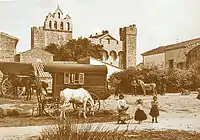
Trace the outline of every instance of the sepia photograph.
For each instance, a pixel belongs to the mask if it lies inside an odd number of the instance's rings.
[[[194,0],[78,0],[0,0],[0,140],[200,140],[200,19],[200,0]]]

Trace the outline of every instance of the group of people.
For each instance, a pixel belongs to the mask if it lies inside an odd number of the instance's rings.
[[[124,96],[125,95],[121,94],[120,93],[119,98],[117,101],[118,107],[117,106],[118,112],[118,119],[117,123],[120,124],[120,123],[122,124],[126,124],[126,121],[132,119],[132,117],[128,114],[125,112],[128,110],[129,106],[128,107],[124,98]],[[135,120],[140,124],[142,121],[147,119],[147,116],[145,112],[144,111],[143,107],[143,103],[142,99],[138,99],[136,102],[136,109],[134,117]],[[157,119],[159,115],[158,103],[158,99],[157,96],[153,96],[153,100],[151,102],[151,108],[149,114],[152,118],[152,123],[156,122],[157,123],[158,123],[158,119]]]

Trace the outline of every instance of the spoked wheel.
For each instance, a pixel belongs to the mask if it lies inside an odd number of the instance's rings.
[[[13,92],[12,89],[13,87],[11,83],[8,79],[7,77],[6,79],[4,79],[1,85],[1,91],[4,96],[9,97],[13,96]],[[24,88],[22,87],[17,87],[17,94],[19,98],[24,92]]]
[[[56,117],[60,115],[60,103],[58,101],[54,101],[54,99],[46,99],[48,100],[44,101],[43,108],[44,113],[52,117]]]

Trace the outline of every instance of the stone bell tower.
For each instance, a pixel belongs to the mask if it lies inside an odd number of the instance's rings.
[[[137,30],[136,25],[131,25],[129,26],[128,26],[120,28],[120,41],[123,41],[122,50],[123,48],[123,63],[124,69],[128,68],[129,67],[136,67],[136,46]]]

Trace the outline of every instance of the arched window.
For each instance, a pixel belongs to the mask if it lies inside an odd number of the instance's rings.
[[[53,22],[49,21],[49,26],[50,30],[52,27],[52,23]]]
[[[67,29],[69,32],[70,28],[70,24],[71,23],[67,22]]]
[[[112,56],[112,58],[114,62],[117,58],[117,54],[113,49],[110,53],[111,58]]]
[[[60,29],[63,30],[63,22],[61,22],[60,25]]]
[[[54,24],[54,28],[57,29],[57,21],[55,21]]]
[[[103,61],[107,61],[109,56],[108,57],[108,53],[105,49],[103,52]]]
[[[60,18],[60,13],[58,11],[58,18]]]

